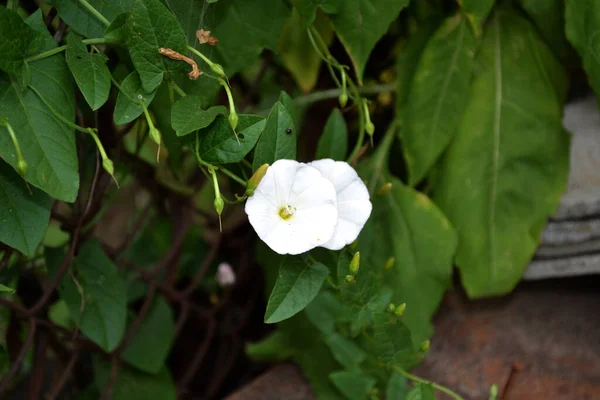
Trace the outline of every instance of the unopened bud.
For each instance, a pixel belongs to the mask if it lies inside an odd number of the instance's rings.
[[[104,169],[108,174],[113,175],[114,175],[114,165],[112,161],[108,158],[104,158],[102,162],[102,165]]]
[[[423,352],[427,352],[429,350],[430,346],[430,340],[425,340],[425,341],[421,343],[420,348],[421,351]]]
[[[23,158],[19,158],[17,162],[17,170],[19,174],[23,177],[25,177],[27,173],[28,167],[28,166],[24,159]]]
[[[221,77],[225,77],[225,73],[223,68],[220,64],[214,63],[213,62],[210,66],[211,70]]]
[[[490,393],[489,400],[496,400],[497,397],[499,393],[497,384],[492,384],[490,388]]]
[[[406,303],[403,303],[401,304],[395,308],[394,313],[396,317],[401,317],[404,313],[406,309]]]
[[[396,308],[394,304],[395,303],[390,303],[387,308],[390,313],[394,313]]]
[[[357,281],[355,281],[355,277],[351,275],[346,275],[344,282],[347,284],[353,284]]]
[[[218,265],[217,270],[217,274],[216,278],[220,286],[224,287],[231,286],[235,284],[236,278],[234,271],[229,263],[223,262]]]
[[[369,136],[373,136],[375,129],[374,125],[370,120],[366,122],[365,126],[365,130]]]
[[[345,107],[348,101],[348,96],[345,90],[339,95],[338,99],[340,105],[343,109]]]
[[[351,275],[355,275],[358,273],[360,265],[360,252],[356,252],[353,257],[349,265],[349,270]]]
[[[232,113],[231,111],[228,118],[229,122],[229,123],[233,131],[235,132],[238,124],[239,118],[235,110],[232,110]]]
[[[385,269],[388,270],[392,269],[395,264],[395,257],[391,257],[387,259],[384,266]]]
[[[160,145],[161,143],[161,134],[159,130],[154,126],[150,126],[149,131],[149,135],[152,140],[157,144]]]
[[[219,196],[220,197],[216,197],[213,204],[216,211],[219,216],[222,214],[224,207],[224,203],[223,199]]]
[[[377,193],[378,196],[382,196],[386,194],[390,191],[392,187],[392,183],[391,182],[387,182],[380,187]]]
[[[253,196],[254,192],[265,175],[270,164],[266,163],[258,168],[251,177],[248,181],[246,187],[247,188],[246,193],[249,196]]]

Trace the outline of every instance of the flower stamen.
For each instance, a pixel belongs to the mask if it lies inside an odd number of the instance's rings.
[[[286,205],[281,207],[278,214],[284,220],[288,220],[293,217],[296,211],[296,208],[290,205]]]

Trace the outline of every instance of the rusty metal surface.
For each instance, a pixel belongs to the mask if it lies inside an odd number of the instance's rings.
[[[246,387],[226,398],[226,400],[310,400],[315,399],[310,386],[303,377],[298,368],[292,364],[279,364],[272,368],[256,379]]]

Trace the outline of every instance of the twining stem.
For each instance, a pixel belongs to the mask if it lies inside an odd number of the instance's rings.
[[[358,112],[359,122],[359,132],[357,140],[355,145],[351,153],[348,157],[347,162],[351,162],[357,157],[358,153],[359,153],[364,141],[365,131],[365,122],[364,120],[365,118],[362,112]]]
[[[216,170],[220,170],[226,175],[237,182],[244,187],[246,188],[247,182],[229,170],[222,166],[217,167],[203,160],[202,159],[199,154],[199,141],[197,136],[196,139],[196,157],[197,161],[200,165],[205,167],[212,171]]]
[[[85,128],[78,125],[68,120],[54,109],[50,104],[36,88],[30,85],[29,87],[48,108],[55,117],[64,123],[71,128],[83,133],[89,133],[92,128]]]
[[[246,187],[247,183],[241,178],[236,175],[232,172],[225,168],[221,166],[218,168],[226,175],[240,184],[245,187]]]
[[[406,378],[412,380],[412,381],[431,385],[435,389],[448,395],[456,400],[464,400],[462,397],[453,391],[441,385],[435,383],[416,376],[407,372],[403,369],[395,365],[394,370],[402,375]]]
[[[66,50],[67,46],[64,45],[59,47],[43,52],[25,59],[26,62],[31,62],[46,58],[59,53]],[[86,45],[99,44],[122,44],[122,42],[118,40],[114,39],[104,38],[94,38],[90,39],[85,39],[81,41]]]
[[[89,3],[85,0],[79,0],[80,3],[92,14],[101,22],[108,27],[110,25],[110,21],[109,21],[97,10]]]
[[[293,101],[297,106],[302,106],[325,100],[333,99],[339,97],[343,89],[338,88],[329,89],[315,92],[295,98]],[[358,93],[362,95],[370,95],[388,92],[394,92],[396,89],[396,82],[381,84],[358,87]]]
[[[24,158],[21,152],[20,146],[15,133],[11,125],[8,121],[4,119],[0,119],[0,126],[5,126],[7,129],[11,138],[14,147],[17,154],[17,160],[23,160],[24,162]]]
[[[187,47],[188,49],[189,50],[198,56],[210,67],[214,64],[212,61],[199,51],[193,47],[188,45]]]
[[[169,87],[171,87],[179,96],[184,97],[186,96],[186,94],[176,82],[172,81],[171,80]]]
[[[369,192],[372,197],[377,186],[378,179],[385,162],[388,158],[388,154],[393,141],[397,126],[396,122],[392,122],[388,128],[382,140],[379,144],[376,150],[374,157],[374,164],[370,171],[372,173],[368,180],[368,185]]]

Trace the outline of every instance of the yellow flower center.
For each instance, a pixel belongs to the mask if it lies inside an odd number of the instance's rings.
[[[283,220],[288,220],[293,217],[296,211],[296,208],[290,205],[286,205],[281,207],[278,214]]]

